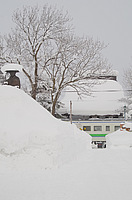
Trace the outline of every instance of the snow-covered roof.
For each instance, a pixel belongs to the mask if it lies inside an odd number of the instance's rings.
[[[8,64],[6,64],[3,66],[1,68],[2,73],[5,73],[7,71],[17,71],[21,72],[23,68],[23,66],[18,64],[10,63]]]
[[[70,113],[70,103],[68,102],[72,101],[72,105],[73,105],[72,109],[72,113],[76,115],[84,115],[101,114],[99,115],[108,114],[116,114],[121,112],[121,107],[123,107],[123,102],[120,102],[121,99],[124,98],[124,94],[122,86],[119,83],[119,82],[112,80],[101,80],[100,82],[101,84],[96,85],[91,89],[92,91],[91,96],[86,96],[81,99],[78,97],[77,93],[70,88],[67,88],[65,93],[65,91],[64,91],[61,98],[61,102],[64,103],[64,107],[59,110],[61,114],[62,113]]]

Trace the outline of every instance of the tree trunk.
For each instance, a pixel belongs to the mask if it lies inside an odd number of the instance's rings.
[[[35,81],[34,79],[35,83],[33,84],[32,91],[32,98],[36,100],[37,91],[38,79],[38,66],[37,59],[37,55],[35,55],[35,69],[34,73]]]
[[[32,90],[32,95],[31,93],[32,98],[36,100],[36,94],[37,96],[36,92],[36,88],[34,83]]]
[[[37,88],[35,87],[38,85],[33,84],[32,78],[31,77],[25,69],[23,69],[23,71],[28,78],[32,88],[31,97],[36,100],[36,92]]]
[[[52,115],[55,116],[56,106],[57,101],[58,99],[59,93],[57,93],[53,101],[52,102]]]
[[[52,109],[52,115],[55,116],[55,108],[56,104],[57,103],[53,102]]]

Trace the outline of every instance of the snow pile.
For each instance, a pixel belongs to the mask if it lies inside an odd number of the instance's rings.
[[[62,103],[63,101],[64,107],[65,108],[60,109],[60,112],[63,113],[68,113],[70,112],[69,105],[70,100],[72,101],[73,107],[73,114],[81,115],[98,114],[118,114],[118,112],[124,104],[120,101],[123,97],[124,99],[124,94],[122,86],[116,81],[112,80],[100,80],[100,84],[96,85],[92,88],[92,92],[91,96],[86,96],[80,99],[79,98],[76,92],[71,89],[72,88],[67,88],[66,91],[63,92],[63,96],[61,98]]]
[[[50,156],[52,161],[57,163],[62,162],[62,163],[67,162],[78,156],[82,152],[86,151],[90,146],[91,136],[87,135],[82,131],[78,130],[75,125],[72,125],[68,122],[63,122],[55,118],[45,109],[23,91],[11,86],[0,86],[0,109],[1,113],[0,118],[0,152],[6,155],[11,155],[19,153],[28,149],[37,149],[36,152],[41,153],[43,152],[43,157]]]
[[[106,136],[107,146],[109,148],[125,148],[123,147],[127,148],[125,147],[129,148],[132,147],[132,132],[129,132],[125,130],[119,130],[121,129],[117,130],[116,132],[111,133]]]
[[[90,141],[90,137],[85,133],[80,131],[73,125],[59,121],[52,116],[35,101],[28,96],[22,91],[16,88],[9,86],[0,86],[0,108],[1,110],[0,121],[0,186],[1,184],[0,196],[2,200],[29,200],[61,200],[74,200],[72,199],[81,200],[98,200],[118,200],[132,200],[132,194],[131,190],[132,182],[132,175],[131,171],[132,167],[132,161],[131,157],[132,153],[132,148],[112,149],[92,149],[88,151]],[[132,133],[118,131],[107,136],[111,140],[111,144],[119,145],[120,147],[119,141],[124,144],[124,141],[129,142],[130,137]],[[57,165],[53,168],[53,164]],[[121,134],[124,138],[121,139]],[[77,156],[77,159],[73,159]],[[68,163],[64,165],[65,162]]]

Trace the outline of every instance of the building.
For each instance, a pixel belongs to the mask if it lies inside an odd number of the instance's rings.
[[[70,100],[72,103],[72,122],[76,124],[78,128],[85,131],[92,136],[92,139],[93,143],[99,143],[98,147],[104,145],[106,141],[105,136],[110,133],[115,131],[120,128],[120,123],[124,121],[124,115],[123,111],[124,103],[120,100],[125,97],[124,96],[123,88],[122,87],[117,80],[117,77],[113,76],[109,76],[105,77],[104,76],[99,78],[99,84],[95,85],[91,90],[92,91],[90,96],[84,96],[81,100],[78,96],[71,88],[67,88],[63,93],[61,100],[64,106],[59,111],[63,118],[63,120],[70,120]]]

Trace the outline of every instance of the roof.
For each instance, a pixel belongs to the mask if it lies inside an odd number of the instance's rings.
[[[1,67],[1,70],[3,74],[6,72],[11,71],[15,71],[19,72],[22,71],[23,67],[22,65],[11,63],[7,63],[9,64],[5,64],[5,65]]]
[[[64,103],[64,107],[59,110],[60,113],[70,113],[70,101],[72,101],[72,113],[75,115],[89,115],[98,114],[102,115],[107,114],[117,114],[121,112],[121,108],[123,107],[123,102],[119,101],[123,98],[124,98],[124,94],[122,86],[119,83],[119,82],[112,80],[101,80],[99,85],[95,85],[92,89],[92,91],[91,96],[86,96],[81,99],[80,99],[75,91],[71,90],[71,88],[66,88],[66,89],[63,93],[61,98],[61,102]]]

